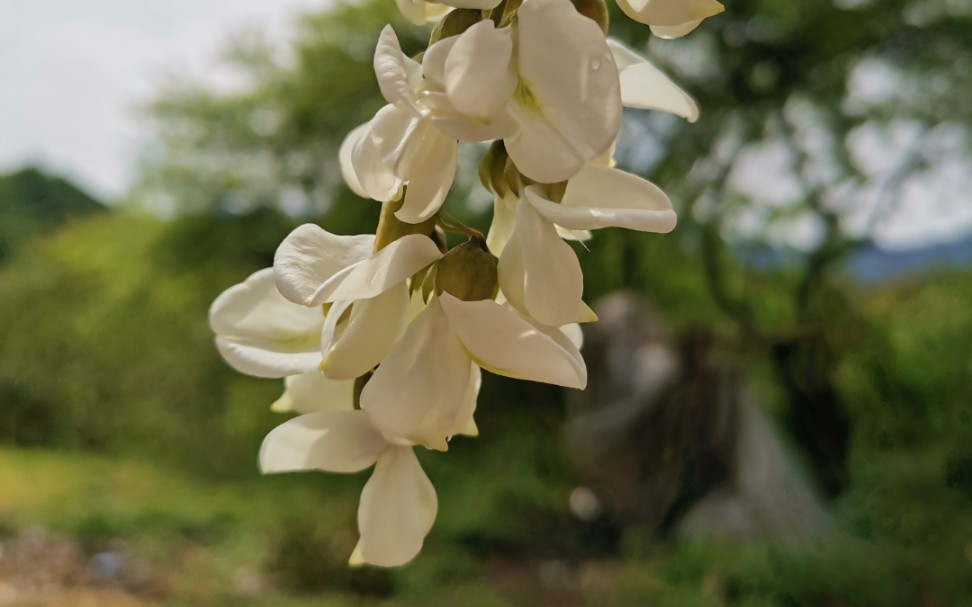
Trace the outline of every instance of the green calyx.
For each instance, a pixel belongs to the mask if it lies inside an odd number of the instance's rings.
[[[470,238],[467,242],[452,249],[435,264],[434,277],[434,289],[436,294],[447,293],[463,301],[475,301],[494,298],[498,292],[498,259],[488,251],[484,238]]]
[[[433,216],[420,223],[412,224],[400,220],[394,215],[404,205],[404,192],[402,197],[398,200],[383,203],[375,238],[374,251],[379,251],[396,240],[411,234],[419,234],[431,236],[435,229],[436,217]]]
[[[482,11],[477,9],[454,9],[448,13],[437,23],[432,32],[430,38],[429,46],[441,40],[461,34],[470,27],[483,19]]]

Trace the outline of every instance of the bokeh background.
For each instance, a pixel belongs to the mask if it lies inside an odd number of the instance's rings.
[[[652,58],[698,99],[703,115],[696,124],[644,111],[627,114],[617,153],[619,165],[661,184],[677,204],[681,225],[670,236],[604,231],[578,252],[586,271],[586,299],[596,303],[604,321],[588,335],[592,389],[585,395],[488,376],[479,404],[480,439],[455,439],[448,453],[419,456],[439,493],[440,513],[422,554],[402,570],[348,569],[345,562],[356,540],[355,502],[366,475],[258,476],[255,460],[260,441],[282,418],[267,409],[283,386],[235,374],[217,356],[205,316],[215,295],[271,261],[276,245],[297,224],[311,219],[340,234],[372,231],[379,205],[355,198],[341,182],[335,158],[342,137],[382,105],[370,64],[378,30],[392,21],[409,52],[420,51],[429,33],[401,21],[391,0],[354,2],[89,2],[0,0],[0,590],[0,605],[411,605],[821,606],[953,607],[972,604],[972,5],[963,0],[735,0],[684,40],[651,40],[646,28],[615,14],[611,33]],[[469,147],[448,205],[464,221],[486,229],[490,205],[474,170],[481,150]]]

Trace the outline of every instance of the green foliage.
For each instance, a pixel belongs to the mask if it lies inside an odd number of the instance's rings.
[[[50,231],[66,222],[104,210],[104,205],[65,179],[47,174],[37,168],[29,167],[0,177],[0,263],[8,260],[24,243],[37,236]]]

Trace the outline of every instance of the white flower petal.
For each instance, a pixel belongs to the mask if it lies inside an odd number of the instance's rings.
[[[681,26],[689,22],[698,21],[724,11],[724,6],[715,0],[618,0],[618,6],[632,19],[645,24],[655,26]]]
[[[392,447],[378,460],[375,470],[363,489],[358,510],[358,522],[361,538],[355,552],[362,562],[378,566],[391,567],[403,565],[416,556],[421,549],[425,536],[431,528],[437,512],[437,498],[434,488],[422,469],[411,447]]]
[[[337,272],[318,285],[309,301],[318,304],[343,300],[355,300],[372,298],[397,285],[442,256],[441,252],[430,238],[421,234],[410,234],[394,241],[370,257]]]
[[[374,235],[342,236],[332,234],[314,224],[304,224],[292,231],[276,250],[274,261],[274,274],[276,285],[283,296],[293,302],[308,306],[317,306],[325,301],[316,298],[317,289],[336,273],[369,257],[373,249]]]
[[[576,321],[582,301],[583,275],[576,254],[558,235],[553,224],[539,215],[532,205],[522,202],[518,205],[511,235],[499,258],[498,268],[499,286],[511,304],[542,324],[550,326],[559,326]],[[531,196],[530,190],[539,186],[528,186],[524,192],[525,196]]]
[[[285,385],[285,390],[281,397],[271,405],[271,410],[280,413],[295,411],[301,413],[307,413],[331,410],[353,410],[353,381],[339,381],[331,379],[319,372],[288,376],[284,379]]]
[[[424,311],[415,318],[399,342],[395,345],[364,387],[360,396],[361,408],[368,413],[374,425],[392,442],[408,441],[434,449],[447,450],[446,438],[462,430],[468,419],[457,420],[471,379],[470,358],[452,330],[437,297],[433,297]]]
[[[487,10],[497,7],[501,0],[438,0],[443,4],[455,8],[476,9]]]
[[[601,30],[593,21],[580,15],[568,0],[529,0],[518,11],[517,45],[517,66],[520,82],[508,109],[521,128],[519,134],[506,139],[507,151],[520,171],[535,181],[550,183],[566,180],[585,163],[609,147],[618,133],[621,121],[621,102],[618,72]]]
[[[686,35],[698,27],[701,23],[702,19],[691,21],[679,25],[671,26],[666,26],[654,25],[650,26],[651,33],[659,38],[668,39],[675,39]]]
[[[421,0],[396,0],[396,4],[403,15],[407,20],[415,25],[421,25],[441,19],[450,9],[450,7]]]
[[[444,292],[439,299],[451,326],[476,363],[485,369],[501,375],[581,389],[586,386],[587,378],[586,366],[578,350],[559,329],[541,329],[531,324],[512,309],[488,300],[463,302]]]
[[[667,233],[674,229],[677,218],[670,201],[663,191],[650,182],[632,174],[617,169],[588,165],[569,181],[561,203],[555,203],[544,198],[541,189],[536,186],[526,187],[524,197],[540,215],[549,221],[570,229],[596,229],[608,227],[618,227],[647,232]]]
[[[274,270],[268,267],[251,275],[245,281],[226,290],[210,305],[209,320],[216,337],[217,347],[228,363],[240,372],[260,377],[280,377],[314,371],[320,360],[319,352],[315,343],[324,319],[320,309],[309,309],[289,301],[280,294],[274,283]]]
[[[457,158],[457,141],[441,132],[431,121],[423,120],[410,137],[409,145],[414,152],[408,156],[407,165],[404,161],[399,168],[398,175],[407,181],[403,206],[395,213],[396,218],[407,223],[420,223],[433,215],[441,208],[455,177]]]
[[[349,319],[339,337],[323,347],[324,357],[320,368],[329,378],[350,380],[360,376],[373,369],[385,356],[403,333],[407,319],[409,296],[407,284],[403,280],[400,284],[373,298],[358,300],[354,303]]]
[[[347,134],[342,143],[339,150],[339,165],[342,176],[349,189],[357,195],[361,197],[368,198],[368,193],[359,182],[353,162],[353,151],[355,147],[362,138],[367,136],[370,129],[370,123],[365,123],[355,128]]]
[[[485,121],[500,110],[512,94],[516,86],[516,77],[511,65],[513,47],[512,28],[497,29],[492,21],[487,19],[472,26],[459,36],[449,52],[444,64],[444,87],[453,106],[462,114]]]
[[[518,198],[511,192],[504,196],[494,195],[493,215],[492,220],[486,239],[487,246],[493,255],[500,256],[512,232]]]
[[[402,52],[398,38],[391,26],[387,24],[380,34],[375,52],[374,63],[374,68],[381,93],[390,104],[403,108],[408,108],[417,114],[423,113],[415,101],[415,93],[410,84],[406,62],[410,61]]]
[[[305,414],[281,424],[271,431],[262,444],[259,457],[260,466],[263,474],[317,469],[332,472],[354,472],[370,467],[390,446],[371,425],[363,411],[328,411]]]
[[[583,344],[583,331],[578,323],[572,323],[561,327],[560,330],[578,350],[582,348]]]
[[[622,104],[627,107],[667,111],[682,117],[691,122],[695,122],[699,114],[698,106],[692,97],[680,88],[660,70],[648,61],[616,40],[608,39],[608,43],[620,73],[621,94]]]
[[[362,190],[359,195],[383,202],[399,198],[402,182],[385,158],[394,154],[400,141],[408,129],[413,119],[410,114],[391,105],[387,105],[380,109],[361,136],[351,143],[350,158],[350,171]],[[345,166],[342,160],[342,172]]]

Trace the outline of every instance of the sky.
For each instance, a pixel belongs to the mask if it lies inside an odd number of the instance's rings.
[[[278,39],[287,36],[292,15],[301,9],[318,9],[329,0],[0,0],[0,173],[34,163],[71,178],[101,198],[109,200],[122,194],[130,181],[138,151],[151,135],[134,111],[139,101],[148,98],[166,73],[208,75],[207,71],[228,35],[246,27],[262,27]],[[907,141],[918,136],[904,123],[888,133],[862,132],[853,134],[852,144],[866,168],[873,165],[875,184],[871,191],[853,195],[859,211],[847,214],[850,231],[872,231],[878,244],[890,248],[905,248],[936,241],[946,241],[972,232],[972,203],[965,194],[972,190],[972,161],[961,150],[967,147],[946,124],[929,142],[930,167],[905,184],[907,194],[883,212],[879,221],[873,223],[871,209],[881,202],[880,173],[896,160],[886,151],[908,149]],[[787,158],[772,147],[754,151],[734,169],[733,181],[736,189],[770,206],[792,188],[785,177],[767,180],[767,174],[783,175]],[[880,96],[899,81],[875,67],[862,72],[854,94]],[[810,222],[797,220],[780,227],[777,238],[784,243],[802,242],[811,244],[820,227]],[[740,217],[740,226],[761,224],[760,216]]]

